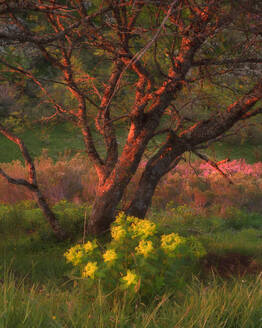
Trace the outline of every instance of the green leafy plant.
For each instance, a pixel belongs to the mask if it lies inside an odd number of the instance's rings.
[[[78,244],[68,250],[65,254],[67,261],[72,263],[75,268],[74,271],[75,278],[81,277],[85,282],[88,288],[92,288],[99,279],[102,286],[107,291],[119,288],[126,291],[131,295],[138,292],[143,296],[154,296],[163,293],[165,290],[178,285],[181,280],[182,273],[187,272],[186,268],[197,262],[197,259],[206,254],[205,250],[199,241],[192,237],[187,238],[180,236],[174,232],[169,234],[160,234],[156,224],[148,220],[141,220],[135,217],[127,216],[121,212],[111,226],[111,241],[103,247],[95,239],[84,244]]]

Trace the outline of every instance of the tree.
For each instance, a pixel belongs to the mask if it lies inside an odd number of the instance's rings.
[[[259,103],[262,97],[261,52],[261,24],[262,4],[254,0],[152,0],[111,0],[101,1],[61,0],[17,1],[3,0],[0,5],[1,23],[0,38],[2,46],[0,62],[2,74],[21,76],[34,82],[53,107],[53,111],[46,120],[61,116],[79,127],[82,133],[88,158],[95,168],[99,179],[92,211],[88,224],[89,233],[98,234],[107,230],[115,215],[116,209],[127,187],[151,141],[161,136],[163,142],[147,162],[134,196],[125,212],[143,219],[151,202],[154,191],[160,179],[168,172],[175,167],[185,152],[190,151],[207,160],[200,150],[223,137],[236,124],[260,113]],[[34,49],[47,66],[53,69],[52,78],[46,76],[16,49]],[[125,126],[128,130],[123,149],[119,152],[117,132],[119,127]],[[98,152],[94,129],[102,136],[105,146],[105,157]],[[63,91],[66,102],[56,97],[58,89]],[[211,95],[216,99],[211,102],[206,100],[209,89],[213,90]]]

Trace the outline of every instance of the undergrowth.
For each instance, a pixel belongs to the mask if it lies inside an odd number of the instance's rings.
[[[203,245],[206,251],[205,255],[193,265],[188,264],[187,274],[183,274],[183,270],[176,272],[181,279],[175,280],[164,289],[147,297],[143,296],[141,285],[134,294],[117,284],[110,289],[104,288],[103,279],[112,278],[112,273],[107,273],[105,277],[99,277],[91,287],[87,283],[87,279],[72,273],[72,265],[66,262],[64,255],[73,244],[85,245],[94,239],[87,235],[84,228],[90,212],[90,207],[86,204],[79,205],[65,201],[55,204],[54,209],[64,227],[72,232],[72,240],[57,244],[41,213],[32,201],[26,201],[13,205],[0,205],[0,327],[6,328],[21,327],[25,328],[56,327],[62,328],[115,327],[153,327],[202,328],[206,327],[247,328],[261,328],[262,308],[261,280],[262,262],[262,219],[260,213],[252,213],[236,208],[228,208],[225,215],[202,216],[193,208],[186,206],[175,207],[170,203],[166,210],[151,209],[150,222],[158,227],[158,236],[176,234],[183,240],[193,238]],[[113,246],[109,236],[97,240],[102,256]],[[140,247],[137,251],[142,257],[144,248]],[[157,273],[150,278],[154,287],[155,279]],[[138,262],[130,271],[138,269]],[[128,252],[131,256],[136,250],[136,244],[133,251]],[[113,235],[115,239],[119,235],[119,231]],[[162,260],[158,259],[159,268]]]
[[[169,212],[175,207],[185,205],[191,208],[198,214],[202,216],[218,215],[224,217],[228,216],[228,208],[232,207],[251,212],[262,213],[262,162],[248,164],[243,160],[232,160],[234,161],[220,163],[219,168],[227,175],[227,179],[210,165],[199,161],[190,164],[182,162],[162,179],[156,189],[151,205],[159,210],[163,209]],[[92,204],[95,197],[95,188],[98,182],[94,169],[87,162],[86,158],[79,154],[72,157],[61,157],[55,162],[44,152],[35,162],[40,188],[51,204],[65,200],[79,204],[87,203]],[[22,186],[9,184],[1,175],[0,180],[0,202],[10,204],[33,199],[33,194]],[[140,177],[146,162],[141,161],[137,174],[131,180],[130,184],[123,197],[120,207],[125,208],[134,195]],[[22,163],[18,161],[1,165],[5,172],[15,178],[27,178],[27,173]]]
[[[69,158],[61,158],[55,162],[44,152],[36,163],[40,185],[65,231],[72,237],[61,244],[56,242],[53,233],[29,192],[18,186],[10,185],[0,177],[0,328],[39,327],[76,328],[101,327],[151,327],[202,328],[206,327],[245,328],[262,328],[262,304],[261,283],[262,261],[262,210],[261,205],[262,163],[248,164],[242,160],[225,163],[220,168],[229,175],[234,184],[229,184],[227,180],[207,165],[196,161],[192,168],[183,162],[162,180],[155,194],[148,218],[148,229],[156,227],[157,234],[145,237],[138,228],[139,219],[118,219],[113,225],[112,234],[94,240],[87,232],[87,225],[95,190],[96,180],[94,172],[86,163],[86,159],[81,155]],[[96,252],[90,258],[84,251],[80,262],[74,267],[66,261],[64,254],[70,254],[73,244],[80,251],[91,245],[95,245]],[[2,166],[10,175],[21,178],[27,177],[21,162],[13,162]],[[141,163],[138,174],[133,179],[121,205],[129,202],[145,163]],[[166,237],[166,244],[176,256],[169,256],[162,245]],[[200,256],[195,256],[190,247],[196,248],[204,250]]]

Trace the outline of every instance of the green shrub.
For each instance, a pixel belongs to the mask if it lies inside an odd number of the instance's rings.
[[[243,210],[234,207],[230,207],[226,209],[225,215],[226,221],[226,225],[228,228],[232,228],[238,230],[249,228],[253,228],[258,229],[262,227],[262,215],[259,213],[248,213],[247,211]]]
[[[65,254],[66,259],[75,266],[74,273],[76,279],[80,276],[85,282],[88,288],[94,287],[96,281],[100,280],[103,288],[108,291],[118,288],[125,290],[132,295],[138,291],[143,296],[153,296],[161,294],[167,289],[173,288],[183,282],[183,276],[188,270],[191,272],[192,266],[199,258],[206,253],[203,247],[194,237],[184,238],[175,233],[167,234],[160,234],[156,224],[148,220],[143,220],[133,217],[126,217],[124,213],[120,213],[111,227],[111,241],[103,247],[95,240],[89,241],[85,244],[79,244],[68,250]]]
[[[90,205],[84,204],[79,205],[65,200],[62,200],[54,206],[53,205],[53,209],[60,223],[63,228],[69,235],[74,236],[84,231],[84,225],[86,224],[85,220],[87,221],[92,208]]]
[[[43,240],[50,240],[55,238],[52,230],[49,224],[46,220],[41,209],[37,208],[36,203],[30,200],[26,200],[13,205],[8,205],[0,204],[0,230],[6,234],[12,234],[16,231],[29,234],[34,233],[39,236]],[[61,225],[68,235],[74,238],[80,234],[82,234],[85,228],[91,208],[91,207],[86,204],[79,205],[63,200],[58,203],[52,208]]]
[[[7,205],[1,204],[0,207],[0,231],[2,231],[8,234],[8,233],[12,233],[15,231],[17,231],[21,228],[22,224],[21,216],[18,209],[15,207],[11,205]]]

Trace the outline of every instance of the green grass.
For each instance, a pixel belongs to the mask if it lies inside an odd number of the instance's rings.
[[[209,327],[244,328],[261,328],[262,309],[261,280],[261,275],[252,281],[246,280],[241,280],[222,281],[217,278],[211,279],[207,285],[196,279],[183,292],[173,297],[169,293],[157,299],[146,305],[138,299],[130,299],[115,292],[109,295],[104,294],[98,287],[97,295],[89,295],[80,287],[76,286],[47,288],[43,286],[35,285],[28,286],[25,279],[18,280],[13,273],[7,271],[0,287],[0,327],[5,328],[43,328],[50,327],[69,328],[73,327],[84,328],[94,328],[99,327],[108,328],[112,327],[127,328],[157,328],[204,328]]]
[[[68,154],[72,156],[79,152],[84,152],[84,144],[81,133],[78,128],[74,128],[70,123],[61,123],[56,125],[52,124],[48,126],[35,126],[34,128],[28,129],[20,135],[27,146],[32,157],[35,158],[40,156],[43,150],[47,150],[48,154],[52,159],[56,160],[64,154]],[[211,146],[206,152],[214,159],[221,160],[227,157],[233,159],[245,158],[248,163],[253,163],[258,161],[262,161],[262,145],[254,145],[247,142],[241,143],[241,141],[233,143],[218,143]],[[9,162],[16,160],[22,160],[22,157],[18,147],[12,142],[0,134],[0,163]],[[103,141],[100,135],[94,132],[94,139],[99,152],[103,155],[105,151]],[[126,132],[123,127],[119,126],[117,132],[120,143],[120,149],[125,139]],[[148,154],[155,150],[155,145],[159,144],[163,141],[160,137],[149,144],[149,150]],[[192,154],[192,159],[196,158]]]
[[[205,218],[191,213],[185,206],[161,212],[153,209],[150,218],[159,224],[161,230],[166,233],[177,232],[184,236],[194,236],[203,242],[209,255],[220,256],[227,254],[237,254],[250,258],[261,266],[255,272],[244,275],[232,271],[228,277],[207,271],[204,259],[197,268],[192,269],[192,276],[179,289],[175,285],[173,290],[169,290],[163,295],[146,301],[137,294],[132,297],[117,289],[106,295],[99,284],[93,289],[87,292],[84,281],[70,279],[71,266],[65,260],[63,254],[71,245],[83,241],[83,207],[64,202],[56,205],[55,209],[64,226],[73,231],[72,241],[57,243],[41,215],[32,204],[24,203],[8,207],[0,206],[0,328],[47,328],[51,327],[68,328],[120,327],[127,328],[157,328],[205,328],[209,327],[240,328],[262,328],[262,277],[260,272],[262,265],[262,218],[257,214],[249,215],[242,211],[234,212],[229,220],[218,217]],[[222,265],[214,261],[214,265]]]
[[[207,151],[207,153],[215,159],[220,160],[222,160],[226,158],[230,158],[230,160],[243,158],[247,161],[246,162],[251,164],[257,162],[262,161],[262,144],[258,145],[251,144],[247,141],[243,143],[222,143],[220,142],[216,144]]]
[[[34,157],[39,157],[43,149],[48,149],[48,153],[51,158],[56,159],[65,152],[70,152],[72,155],[79,151],[84,150],[84,144],[81,135],[77,129],[73,129],[70,125],[65,123],[61,124],[55,125],[50,125],[48,128],[39,126],[27,130],[20,135],[28,148],[30,153]],[[19,149],[15,144],[7,139],[1,135],[0,138],[0,147],[1,151],[0,158],[0,162],[9,162],[13,160],[22,159]]]

